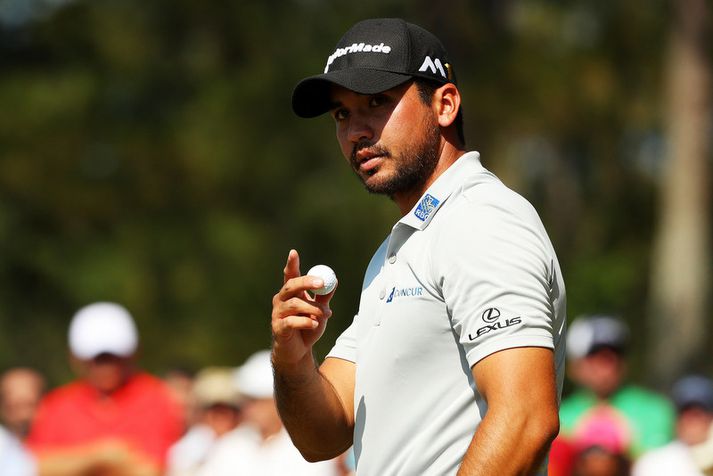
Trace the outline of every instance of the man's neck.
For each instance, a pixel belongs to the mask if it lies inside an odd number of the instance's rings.
[[[398,207],[402,216],[407,215],[428,188],[458,159],[465,154],[465,150],[459,148],[453,147],[450,143],[446,143],[446,145],[441,152],[439,160],[433,172],[425,182],[418,188],[394,195],[392,198]]]

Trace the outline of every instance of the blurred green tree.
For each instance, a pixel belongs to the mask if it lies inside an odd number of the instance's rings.
[[[711,52],[711,12],[709,4],[703,0],[683,0],[675,2],[666,62],[666,126],[669,143],[668,156],[661,193],[661,214],[655,243],[650,302],[651,330],[651,345],[648,357],[650,366],[662,380],[671,383],[684,372],[710,372],[710,325],[712,273],[711,234],[711,158],[713,154],[713,113]]]

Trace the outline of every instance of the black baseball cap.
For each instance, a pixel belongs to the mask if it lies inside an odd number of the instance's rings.
[[[445,49],[436,36],[421,27],[397,18],[367,19],[356,24],[345,33],[327,59],[323,74],[308,77],[299,82],[293,91],[292,108],[298,116],[306,118],[319,116],[330,109],[329,95],[330,85],[335,84],[361,94],[376,94],[397,86],[415,77],[427,79],[443,84],[456,82],[454,72]]]
[[[627,349],[629,338],[629,330],[626,324],[617,316],[603,315],[584,315],[574,320],[567,333],[567,353],[572,358],[581,358],[592,354],[601,349],[610,349],[620,354],[624,354]]]
[[[709,412],[713,413],[713,381],[701,375],[687,375],[677,380],[672,389],[671,395],[674,403],[679,411],[694,406],[702,408]]]

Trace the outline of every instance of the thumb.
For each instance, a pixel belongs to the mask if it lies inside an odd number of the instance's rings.
[[[333,297],[338,287],[338,279],[335,284],[334,289],[330,292],[326,294],[322,295],[316,295],[315,294],[314,299],[316,303],[324,305],[328,305],[331,300]]]

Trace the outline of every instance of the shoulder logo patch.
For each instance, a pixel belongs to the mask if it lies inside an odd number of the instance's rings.
[[[430,215],[437,207],[440,202],[438,199],[427,193],[421,200],[414,212],[415,216],[422,221],[426,221]]]

